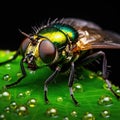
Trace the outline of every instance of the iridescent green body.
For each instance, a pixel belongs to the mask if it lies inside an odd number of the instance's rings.
[[[65,44],[67,44],[68,40],[71,41],[75,41],[78,36],[78,34],[76,30],[70,26],[69,25],[61,24],[54,24],[52,25],[47,27],[42,29],[42,30],[39,31],[38,35],[43,36],[47,38],[54,44],[58,47],[60,47]]]
[[[78,33],[74,28],[69,25],[63,24],[54,24],[53,26],[64,32],[69,38],[69,40],[73,41],[73,42],[77,39],[78,35]]]

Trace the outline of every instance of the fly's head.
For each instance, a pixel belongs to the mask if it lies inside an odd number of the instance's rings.
[[[22,52],[24,59],[23,57],[23,62],[26,62],[28,64],[28,68],[33,69],[31,70],[35,70],[37,67],[38,65],[36,64],[40,61],[44,62],[46,64],[50,64],[54,63],[57,59],[58,57],[58,53],[57,49],[53,43],[47,38],[39,35],[29,35],[23,32],[21,33],[23,34],[27,37],[23,42],[21,45],[21,52]]]

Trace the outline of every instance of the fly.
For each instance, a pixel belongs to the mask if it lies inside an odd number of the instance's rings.
[[[6,89],[14,86],[21,82],[26,76],[26,71],[24,65],[25,62],[28,66],[28,68],[33,70],[40,69],[39,66],[39,62],[40,60],[48,66],[50,67],[53,72],[45,81],[44,84],[44,99],[47,104],[49,101],[47,96],[48,90],[48,85],[60,72],[64,72],[70,69],[70,73],[68,82],[68,86],[70,91],[70,95],[72,99],[75,104],[78,104],[78,101],[75,99],[72,88],[74,81],[75,64],[79,62],[79,64],[84,66],[86,63],[90,63],[96,60],[97,58],[102,57],[103,62],[102,63],[102,74],[103,78],[107,84],[112,93],[118,98],[120,98],[112,88],[111,84],[108,79],[107,76],[107,60],[105,52],[102,51],[102,49],[120,49],[120,37],[118,34],[108,31],[103,30],[102,28],[95,24],[95,23],[79,19],[73,18],[66,18],[62,20],[56,20],[52,22],[49,22],[48,24],[38,28],[34,27],[34,33],[32,34],[27,34],[21,31],[22,34],[26,37],[23,41],[15,55],[14,54],[13,58],[4,62],[0,63],[0,65],[2,65],[12,61],[12,60],[16,59],[19,54],[21,54],[22,58],[20,62],[20,65],[22,73],[22,77],[17,80],[16,82],[6,85]],[[89,51],[93,51],[95,50],[96,51],[91,54],[90,53],[92,52]]]

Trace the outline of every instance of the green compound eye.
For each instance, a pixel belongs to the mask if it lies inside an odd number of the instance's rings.
[[[54,45],[52,44],[53,43],[48,40],[45,40],[41,41],[41,42],[39,46],[39,52],[40,58],[41,58],[43,62],[48,63],[50,63],[54,61],[56,54],[56,49]]]

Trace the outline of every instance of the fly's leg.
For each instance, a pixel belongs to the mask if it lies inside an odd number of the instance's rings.
[[[3,65],[8,63],[12,61],[17,58],[18,54],[19,56],[20,51],[19,50],[14,54],[16,55],[12,55],[14,56],[10,59],[6,61],[0,63],[0,65]]]
[[[16,82],[6,85],[6,88],[9,88],[14,86],[21,82],[24,77],[26,76],[26,72],[23,64],[23,58],[20,62],[21,72],[22,70],[22,75]]]
[[[75,100],[72,88],[74,81],[74,62],[72,62],[71,65],[71,69],[69,79],[68,84],[70,91],[70,95],[72,98],[73,102],[77,105],[78,103],[76,99]]]
[[[105,53],[102,51],[98,51],[100,52],[97,52],[93,54],[88,56],[84,59],[83,60],[82,62],[84,63],[82,64],[91,62],[95,60],[97,60],[95,59],[102,56],[103,58],[102,71],[102,75],[104,79],[108,86],[108,87],[114,95],[118,98],[120,98],[120,96],[118,96],[112,88],[112,86],[110,82],[107,78],[107,61]]]
[[[47,96],[48,88],[49,87],[47,87],[50,82],[54,79],[56,75],[60,72],[61,68],[59,66],[57,67],[56,68],[52,75],[49,76],[51,77],[47,77],[49,78],[45,81],[44,86],[44,98],[46,103],[50,102],[49,101]]]
[[[26,75],[25,69],[23,63],[23,58],[20,62],[20,65],[22,73],[22,77],[21,77],[15,82],[7,85],[4,87],[8,88],[12,87],[18,84]],[[10,59],[6,61],[0,63],[0,65],[3,65],[8,63],[16,59],[20,52],[20,50],[19,48],[15,55],[12,55],[14,56]]]

